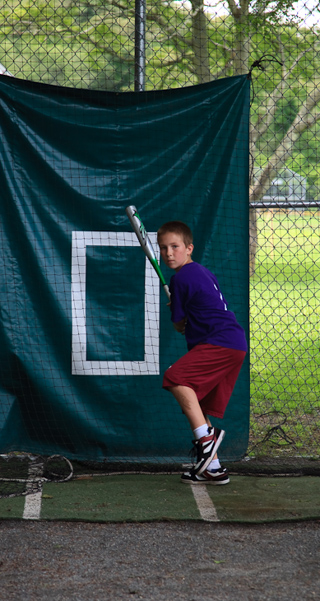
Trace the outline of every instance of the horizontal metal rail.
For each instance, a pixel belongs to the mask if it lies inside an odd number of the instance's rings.
[[[314,208],[320,208],[320,201],[289,201],[286,200],[282,201],[258,201],[249,203],[249,208],[252,209],[254,208],[259,209],[279,208],[280,209],[286,208],[287,209],[298,209],[305,208],[303,209]]]

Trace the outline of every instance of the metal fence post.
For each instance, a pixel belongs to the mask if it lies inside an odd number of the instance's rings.
[[[145,87],[145,32],[146,10],[146,0],[135,0],[135,65],[134,88],[136,92],[144,91]]]

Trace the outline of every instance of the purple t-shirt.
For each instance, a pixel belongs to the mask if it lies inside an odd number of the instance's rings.
[[[189,351],[197,344],[206,343],[243,351],[247,351],[247,344],[243,328],[239,325],[233,312],[227,310],[227,304],[221,292],[215,275],[203,266],[195,262],[189,262],[171,277],[169,289],[171,293],[171,319],[175,323],[187,318],[185,333],[188,349]]]

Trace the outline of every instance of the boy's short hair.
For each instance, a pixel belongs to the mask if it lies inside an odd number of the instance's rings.
[[[159,243],[159,238],[163,235],[167,233],[175,233],[181,236],[184,242],[185,246],[188,246],[193,243],[193,235],[190,227],[181,221],[169,221],[162,225],[159,229],[157,233],[157,239]]]

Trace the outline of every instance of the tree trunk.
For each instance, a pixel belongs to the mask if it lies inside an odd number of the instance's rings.
[[[228,0],[229,9],[234,20],[236,32],[235,34],[234,53],[233,51],[234,58],[233,62],[234,68],[234,74],[238,75],[249,73],[250,40],[249,25],[248,19],[249,11],[249,0],[240,0],[239,6],[234,0]]]
[[[192,45],[194,53],[194,71],[197,77],[199,84],[208,82],[212,80],[209,64],[208,38],[207,31],[207,19],[203,9],[203,0],[191,0],[192,4]]]

